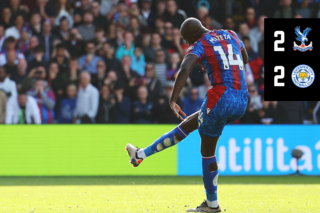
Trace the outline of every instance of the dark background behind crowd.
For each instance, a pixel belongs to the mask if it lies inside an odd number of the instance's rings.
[[[188,46],[181,38],[179,30],[181,23],[188,17],[197,17],[207,29],[227,29],[235,31],[244,43],[249,55],[249,62],[245,68],[250,98],[246,113],[236,124],[307,124],[320,122],[320,102],[306,102],[264,101],[264,19],[268,17],[281,18],[320,18],[320,0],[181,0],[6,0],[1,0],[0,7],[0,123],[14,124],[89,123],[179,123],[178,119],[174,117],[168,104],[174,81]],[[210,84],[206,74],[199,65],[195,65],[177,102],[188,116],[199,110]]]

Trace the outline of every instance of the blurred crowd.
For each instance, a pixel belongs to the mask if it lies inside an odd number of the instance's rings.
[[[164,0],[0,0],[0,123],[12,124],[93,123],[180,123],[173,115],[168,104],[173,87],[173,83],[188,46],[181,38],[179,30],[181,24],[188,17],[197,17],[207,29],[227,29],[235,31],[244,43],[249,55],[249,61],[245,70],[250,98],[245,115],[235,123],[250,124],[320,123],[320,102],[273,102],[264,100],[264,19],[268,17],[281,18],[320,18],[320,0]],[[206,73],[199,65],[195,65],[177,102],[188,116],[199,110],[207,91],[211,86]]]

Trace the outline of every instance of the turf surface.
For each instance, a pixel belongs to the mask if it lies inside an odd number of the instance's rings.
[[[0,178],[0,212],[95,212],[183,212],[188,208],[198,206],[205,197],[204,190],[201,177],[166,177],[153,176],[149,177],[4,177]],[[320,212],[320,177],[298,176],[278,177],[219,177],[218,196],[222,210],[228,212]]]

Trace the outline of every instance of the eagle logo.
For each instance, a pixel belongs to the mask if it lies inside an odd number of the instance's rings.
[[[310,51],[312,51],[313,47],[312,46],[312,41],[308,46],[304,43],[307,42],[308,42],[308,40],[307,36],[311,30],[311,28],[307,27],[303,32],[303,34],[300,30],[300,25],[298,28],[298,25],[295,29],[295,34],[297,35],[296,40],[300,41],[301,43],[301,45],[300,46],[295,43],[297,42],[294,42],[294,48],[292,48],[296,51],[297,50],[301,52]]]

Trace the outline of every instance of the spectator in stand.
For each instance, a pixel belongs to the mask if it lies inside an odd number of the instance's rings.
[[[167,81],[165,85],[165,92],[158,100],[155,105],[156,119],[157,120],[159,124],[176,124],[180,122],[180,121],[172,112],[169,103],[169,97],[170,99],[172,93],[174,81]],[[179,97],[177,103],[180,107],[184,107],[183,106]]]
[[[16,56],[16,52],[13,50],[9,50],[6,55],[7,55],[6,60],[7,63],[6,64],[4,67],[6,71],[9,76],[10,78],[12,74],[17,72],[17,65],[15,64]]]
[[[73,117],[76,106],[77,98],[76,99],[77,93],[77,89],[76,85],[72,84],[69,84],[66,90],[67,98],[63,99],[60,104],[59,108],[58,117],[58,123],[61,124],[69,124],[73,123]]]
[[[156,75],[160,82],[162,86],[162,91],[164,91],[164,87],[165,87],[167,81],[166,74],[167,68],[167,64],[165,62],[165,54],[163,50],[157,50],[156,55],[156,62],[155,67]]]
[[[64,80],[61,74],[60,73],[59,66],[57,63],[53,62],[52,61],[49,65],[48,71],[48,75],[47,79],[48,85],[53,91],[55,95],[56,100],[55,111],[56,112],[55,115],[57,115],[58,110],[61,100],[63,99],[65,84]]]
[[[82,37],[77,28],[74,28],[70,30],[69,36],[69,40],[66,41],[66,47],[71,57],[78,57],[84,54],[85,53],[84,48],[85,45],[82,39]]]
[[[101,88],[101,92],[98,111],[96,118],[97,123],[114,123],[115,115],[115,106],[116,102],[111,92],[109,87],[105,85],[104,84]]]
[[[113,22],[120,26],[122,26],[124,28],[128,28],[130,20],[128,15],[127,8],[128,10],[126,3],[122,0],[118,2],[117,10],[118,11],[113,14],[113,19],[112,17]]]
[[[189,92],[188,96],[183,100],[183,112],[185,112],[187,116],[188,116],[200,110],[201,107],[203,102],[203,98],[202,100],[199,96],[199,92],[197,88],[196,87],[192,87]]]
[[[6,29],[5,34],[6,37],[10,37],[11,36],[15,38],[16,40],[20,39],[20,35],[22,28],[24,24],[24,17],[21,15],[19,15],[15,17],[14,22],[14,26],[11,27]]]
[[[37,46],[39,45],[39,41],[37,37],[36,36],[32,36],[29,41],[28,49],[27,50],[24,54],[27,61],[28,62],[32,61],[34,58],[33,49]]]
[[[199,95],[199,99],[200,98],[204,100],[206,96],[207,91],[211,88],[211,83],[208,77],[207,73],[205,73],[204,75],[203,73],[204,83],[204,84],[200,86],[198,86]]]
[[[16,84],[18,90],[20,90],[22,86],[22,84],[26,77],[27,63],[25,59],[20,59],[17,66],[17,72],[13,72],[10,77]]]
[[[9,99],[7,103],[6,110],[5,124],[41,124],[41,117],[37,102],[34,98],[28,95],[24,92],[20,92],[18,96],[14,96]]]
[[[89,124],[90,123],[95,123],[95,118],[97,114],[99,103],[99,91],[90,83],[91,81],[91,77],[89,72],[82,72],[80,75],[80,86],[77,97],[76,108],[74,114],[74,120],[72,121],[79,123],[87,123],[88,121],[85,120],[89,120]]]
[[[118,78],[116,72],[112,70],[110,70],[107,75],[107,76],[104,80],[104,85],[108,86],[112,91],[113,91],[116,81],[117,83]]]
[[[25,6],[27,5],[20,5],[20,1],[18,0],[10,0],[8,1],[11,11],[13,19],[14,18],[20,15],[24,17],[22,18],[26,18],[27,14],[29,11],[28,7]]]
[[[142,6],[141,13],[143,17],[146,21],[148,26],[153,30],[155,27],[155,20],[156,16],[155,12],[151,9],[151,5],[152,1],[150,0],[142,0]]]
[[[172,23],[173,27],[181,28],[180,27],[181,25],[185,19],[184,16],[179,13],[178,14],[178,10],[177,5],[175,0],[168,0],[167,3],[167,10],[164,16],[166,20],[167,21]]]
[[[250,98],[250,104],[253,108],[254,110],[258,110],[262,108],[263,106],[261,101],[261,97],[258,93],[258,91],[255,85],[253,84],[248,86],[248,90]]]
[[[213,20],[209,14],[209,11],[207,7],[203,6],[202,6],[197,9],[197,14],[198,18],[206,28],[210,30],[215,29],[220,29],[222,28],[222,24],[221,24],[217,21],[214,18]]]
[[[20,50],[22,54],[23,53],[27,51],[31,35],[31,31],[26,27],[23,27],[21,31],[21,36],[19,40],[17,42],[17,46],[19,50]]]
[[[145,68],[146,64],[144,55],[142,51],[142,48],[138,46],[136,46],[134,52],[134,56],[132,58],[131,69],[136,72],[141,76],[144,76],[145,74]]]
[[[54,8],[50,7],[50,5],[47,5],[47,0],[37,0],[36,8],[31,12],[35,12],[40,14],[42,19],[50,19],[54,24],[55,17],[55,13]]]
[[[137,3],[131,2],[130,7],[131,12],[130,14],[131,18],[134,17],[136,17],[138,21],[139,24],[140,22],[140,26],[144,27],[147,26],[147,20],[145,20],[143,16],[140,12],[140,10]]]
[[[250,96],[249,98],[246,110],[244,114],[240,119],[240,123],[243,124],[260,124],[260,120],[258,110],[255,110],[251,103],[251,101]]]
[[[314,10],[309,0],[302,0],[300,4],[299,8],[297,12],[303,17],[301,18],[311,18],[312,13],[313,15],[313,10]]]
[[[165,22],[164,25],[165,33],[163,38],[162,45],[165,48],[169,48],[172,43],[173,38],[172,35],[173,26],[171,22]]]
[[[281,124],[303,124],[304,115],[303,110],[303,102],[301,101],[278,101],[278,103],[276,109],[276,115],[275,117],[276,123]]]
[[[30,20],[29,25],[30,23],[31,32],[33,36],[37,36],[40,35],[42,26],[41,25],[41,17],[40,13],[35,12],[31,14]]]
[[[111,46],[112,44],[117,50],[117,48],[119,45],[118,46],[117,35],[117,28],[115,24],[110,24],[108,28],[107,35],[108,44],[109,42]]]
[[[165,23],[163,18],[161,17],[157,17],[155,21],[155,32],[160,34],[162,38],[163,36],[164,38],[165,33],[164,24]]]
[[[124,45],[121,46],[117,49],[115,57],[120,61],[122,61],[123,56],[128,55],[131,57],[135,56],[134,55],[134,51],[135,47],[134,42],[134,37],[132,33],[133,32],[126,32],[125,35]]]
[[[84,13],[83,24],[81,25],[77,28],[82,37],[84,41],[88,41],[94,39],[94,37],[95,27],[93,23],[94,19],[93,14],[89,11],[87,11]]]
[[[39,40],[40,45],[44,48],[44,60],[45,62],[49,62],[50,58],[51,55],[55,44],[59,41],[58,37],[51,33],[52,28],[52,24],[50,19],[46,19],[43,23],[42,28],[42,34],[40,34],[38,38]]]
[[[16,54],[15,64],[19,63],[18,62],[18,59],[25,59],[25,57],[23,53],[18,49],[16,47],[16,40],[11,36],[5,40],[5,46],[1,52],[0,53],[0,66],[2,66],[6,64],[7,62],[7,53],[10,51],[14,51]]]
[[[260,78],[260,73],[263,67],[263,61],[257,52],[256,52],[251,48],[250,39],[249,37],[244,37],[243,40],[243,42],[247,51],[248,55],[248,62],[253,74],[255,82],[258,82]]]
[[[95,44],[96,54],[101,57],[103,56],[103,45],[106,41],[107,40],[105,36],[105,32],[104,32],[103,28],[99,27],[96,27],[95,32],[95,36],[94,40],[93,40]]]
[[[2,14],[1,22],[3,26],[4,24],[4,28],[7,29],[13,25],[12,20],[12,15],[11,11],[9,7],[5,7],[5,9],[4,7],[1,14]]]
[[[274,122],[275,122],[276,110],[277,102],[275,101],[266,101],[265,102],[264,97],[262,97],[262,105],[263,105],[262,109],[259,110],[259,115],[262,124],[270,124]]]
[[[227,17],[224,22],[224,29],[229,30],[235,31],[235,25],[234,21],[232,17]]]
[[[80,68],[78,63],[78,59],[76,58],[72,58],[69,60],[67,72],[63,75],[64,79],[64,80],[66,83],[67,84],[71,84],[78,85],[79,83],[79,78]]]
[[[5,123],[6,111],[7,98],[5,92],[1,90],[0,91],[0,124],[1,124]]]
[[[178,71],[180,67],[180,61],[181,63],[180,56],[178,53],[172,53],[170,56],[170,67],[171,68],[167,69],[166,74],[166,79],[169,80],[174,80],[174,76]]]
[[[55,22],[54,22],[56,26],[60,26],[58,25],[61,24],[61,20],[62,18],[66,19],[70,26],[73,26],[73,19],[72,15],[71,15],[73,11],[72,10],[70,3],[68,0],[57,0],[56,5],[56,11]]]
[[[126,86],[122,83],[120,82],[118,82],[115,84],[114,91],[116,101],[115,110],[115,123],[130,123],[131,107],[131,103],[130,98],[123,95],[124,91]]]
[[[106,16],[101,15],[100,12],[101,9],[100,4],[98,1],[93,1],[91,4],[91,11],[93,15],[94,18],[93,23],[96,27],[100,27],[104,30],[106,31],[108,28],[109,23],[106,17]]]
[[[158,0],[157,3],[156,7],[157,7],[156,17],[161,17],[159,18],[164,19],[164,17],[166,10],[166,1],[164,0]]]
[[[245,16],[247,25],[248,23],[249,29],[252,29],[257,26],[256,19],[256,14],[254,8],[250,7],[246,9],[246,13]]]
[[[154,110],[153,112],[154,103],[148,100],[148,91],[146,87],[144,86],[140,86],[137,91],[138,100],[133,102],[133,107],[132,105],[133,110],[132,114],[133,118],[133,123],[145,124],[152,123],[153,123],[154,117]]]
[[[5,42],[5,37],[6,39],[5,34],[5,30],[4,25],[1,25],[0,23],[0,51],[1,51],[3,47]]]
[[[248,24],[244,22],[239,24],[239,28],[238,37],[242,40],[244,37],[249,36],[250,29],[249,28]],[[249,39],[252,40],[253,42],[253,39]]]
[[[77,7],[74,12],[75,14],[79,14],[80,16],[84,16],[85,12],[89,10],[91,6],[90,1],[91,0],[80,0],[80,4],[81,2],[80,6]]]
[[[292,4],[292,0],[284,0],[280,1],[280,8],[274,12],[273,18],[294,18],[294,16],[298,14],[296,10],[294,8]]]
[[[173,37],[172,44],[172,50],[168,49],[168,52],[171,53],[177,52],[179,53],[181,58],[183,58],[185,55],[186,50],[189,48],[189,45],[188,45],[182,41],[180,33],[180,29],[178,28],[174,28],[172,31],[172,39]]]
[[[144,55],[146,56],[146,60],[147,62],[151,62],[156,63],[156,52],[159,50],[163,51],[165,54],[165,61],[169,61],[169,56],[166,50],[161,44],[162,38],[161,40],[161,35],[158,33],[152,33],[151,42],[151,46],[148,47],[144,49]]]
[[[46,86],[46,82],[45,81],[41,79],[37,79],[34,84],[34,88],[28,92],[28,96],[29,95],[36,99],[37,101],[41,116],[41,122],[44,124],[50,124],[54,123],[55,111],[54,113],[55,101],[55,97],[54,93],[50,88]]]
[[[250,45],[253,51],[256,52],[260,52],[259,47],[259,43],[260,43],[264,41],[264,22],[265,18],[268,18],[265,16],[260,16],[258,21],[258,25],[249,31],[248,35],[250,39]]]
[[[70,56],[65,47],[64,44],[60,43],[55,46],[55,47],[52,54],[52,59],[49,61],[52,62],[57,63],[59,67],[59,71],[60,71],[59,75],[62,75],[67,72],[68,63],[69,59]]]
[[[56,35],[58,36],[59,40],[64,41],[70,40],[69,39],[69,31],[70,25],[67,19],[63,17],[60,20],[59,28],[58,26],[56,30]]]
[[[140,36],[140,26],[139,21],[137,17],[132,17],[130,18],[129,31],[131,31],[133,34],[135,39],[138,39]]]
[[[148,63],[146,66],[146,68],[145,75],[148,81],[147,87],[149,96],[148,94],[150,100],[155,103],[158,98],[162,95],[162,89],[160,81],[157,78],[155,74],[155,65],[152,63]]]
[[[99,60],[101,61],[98,61],[97,66],[97,75],[96,77],[91,80],[93,81],[91,81],[93,86],[94,86],[98,89],[100,89],[103,85],[104,80],[106,76],[106,72],[107,68],[105,62],[103,60]]]
[[[16,96],[17,94],[17,88],[15,82],[9,79],[9,77],[7,75],[6,70],[2,67],[0,67],[0,90],[3,90],[6,94],[7,97]]]
[[[86,70],[92,74],[97,74],[97,65],[98,61],[103,60],[101,57],[95,55],[95,45],[93,41],[88,41],[86,44],[86,49],[85,49],[87,54],[82,56],[78,59],[79,65],[80,66],[82,70]]]
[[[103,44],[103,49],[105,54],[104,57],[105,62],[107,65],[108,70],[120,70],[121,68],[121,64],[119,60],[115,58],[115,47],[111,44],[107,42]]]
[[[46,67],[46,64],[44,60],[44,53],[42,47],[39,45],[33,49],[33,51],[34,59],[28,63],[27,74],[28,72],[28,75],[31,70],[40,66]]]

